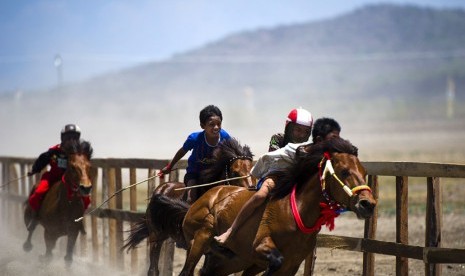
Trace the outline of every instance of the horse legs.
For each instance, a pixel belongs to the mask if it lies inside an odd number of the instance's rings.
[[[240,275],[245,276],[250,276],[255,275],[264,270],[264,269],[254,265],[247,267],[247,265],[244,265],[244,260],[240,259],[235,256],[231,258],[228,256],[217,255],[212,253],[206,253],[205,256],[205,261],[200,273],[201,276],[224,276],[234,274],[242,269],[246,270]]]
[[[179,276],[188,276],[193,275],[195,268],[202,256],[207,250],[210,244],[213,239],[213,235],[210,229],[203,228],[195,233],[194,238],[190,243],[187,253],[186,260],[183,268]]]
[[[276,271],[281,268],[283,261],[283,257],[279,250],[276,247],[276,246],[271,238],[272,237],[265,237],[265,238],[261,240],[259,244],[255,248],[255,250],[258,254],[263,256],[268,262],[268,268],[264,275],[271,275]]]
[[[251,276],[256,275],[264,270],[263,268],[256,265],[252,265],[252,266],[246,269],[241,275],[244,276]]]
[[[151,233],[149,237],[150,257],[150,264],[149,269],[147,273],[148,276],[159,276],[160,274],[159,269],[158,267],[160,254],[164,239],[158,239],[154,233]]]
[[[64,258],[65,262],[67,265],[71,265],[71,264],[73,260],[73,253],[77,237],[81,228],[80,226],[79,228],[69,232],[67,238],[67,243],[66,254]]]
[[[45,255],[40,256],[40,259],[43,261],[50,261],[52,256],[52,251],[55,247],[58,236],[56,233],[53,233],[46,229],[45,229],[44,233],[44,237],[46,248],[46,250]]]
[[[23,246],[23,250],[27,252],[31,251],[33,246],[32,245],[31,241],[32,235],[35,229],[33,229],[28,231],[28,235],[27,239],[24,243]]]
[[[28,232],[28,236],[26,240],[23,245],[23,247],[24,251],[28,252],[32,249],[32,245],[31,241],[32,235],[35,230],[35,229],[38,224],[38,219],[35,217],[37,216],[33,211],[28,202],[26,201],[24,205],[24,217],[23,215],[25,225]]]

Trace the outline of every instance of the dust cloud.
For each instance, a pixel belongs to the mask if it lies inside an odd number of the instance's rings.
[[[67,238],[61,238],[58,240],[57,247],[53,252],[53,258],[49,263],[45,263],[40,260],[40,256],[45,253],[45,246],[43,238],[43,230],[41,226],[38,226],[33,236],[33,249],[29,252],[23,251],[22,246],[27,236],[25,228],[16,229],[12,232],[3,222],[0,226],[0,274],[3,276],[28,276],[32,275],[37,276],[86,275],[112,276],[125,275],[128,274],[101,263],[93,261],[91,257],[84,257],[74,254],[72,265],[68,267],[65,263],[64,258],[64,243]]]

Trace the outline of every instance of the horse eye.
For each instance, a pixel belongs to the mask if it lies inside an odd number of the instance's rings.
[[[350,171],[347,169],[345,169],[341,171],[341,177],[344,178],[348,178],[350,175]]]

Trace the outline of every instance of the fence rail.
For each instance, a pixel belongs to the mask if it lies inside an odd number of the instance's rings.
[[[379,195],[378,176],[390,176],[395,178],[396,192],[396,242],[376,241],[377,208],[373,217],[365,221],[364,238],[357,238],[320,234],[317,243],[318,247],[326,247],[363,252],[363,275],[374,275],[375,254],[396,256],[396,275],[408,275],[408,259],[424,260],[425,266],[425,275],[441,275],[440,263],[465,263],[465,249],[441,248],[442,212],[440,178],[465,178],[465,165],[458,164],[425,163],[415,162],[362,162],[369,175],[368,182],[376,199]],[[80,239],[81,254],[85,254],[88,248],[92,248],[93,260],[104,260],[128,271],[136,271],[140,263],[147,261],[146,249],[132,251],[131,254],[124,255],[120,249],[123,243],[124,232],[130,228],[132,223],[137,221],[144,215],[147,199],[154,188],[167,180],[153,178],[140,187],[130,187],[128,195],[119,194],[108,201],[108,208],[103,208],[84,218],[89,235]],[[125,186],[154,176],[169,160],[143,159],[96,158],[91,161],[96,171],[92,193],[92,206],[97,206]],[[408,177],[425,177],[427,186],[425,247],[408,245]],[[23,178],[5,185],[0,191],[1,208],[10,221],[10,227],[22,227],[21,203],[25,200],[33,184],[38,181],[38,176],[30,178]],[[13,179],[19,178],[28,172],[34,160],[30,158],[8,157],[0,157],[1,175],[2,185]],[[162,275],[172,275],[174,246],[172,241],[165,244],[160,271]],[[186,164],[185,160],[180,160],[178,168],[169,175],[169,181],[181,181]],[[306,260],[304,274],[310,276],[313,259],[310,255]],[[140,199],[142,193],[145,197]]]

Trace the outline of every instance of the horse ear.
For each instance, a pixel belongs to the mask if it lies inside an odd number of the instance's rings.
[[[93,153],[93,149],[89,141],[84,141],[81,143],[81,147],[82,153],[86,155],[89,160],[91,159]]]

